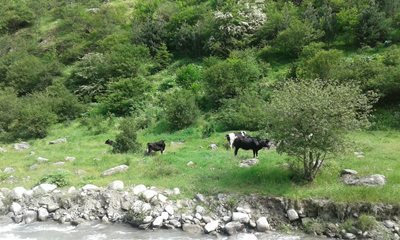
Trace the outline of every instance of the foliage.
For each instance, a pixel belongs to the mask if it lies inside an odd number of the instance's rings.
[[[127,118],[122,121],[121,122],[118,128],[120,132],[116,137],[115,143],[113,146],[113,152],[115,153],[119,153],[136,152],[140,149],[140,145],[137,141],[137,128],[136,123],[132,120],[134,119]]]
[[[376,5],[373,4],[361,12],[359,19],[359,23],[355,30],[356,30],[356,36],[358,41],[360,45],[367,44],[365,45],[376,46],[377,42],[386,40],[387,34],[389,30],[389,27],[383,12],[379,12]]]
[[[0,10],[0,33],[12,33],[22,28],[28,27],[32,25],[34,21],[35,17],[34,13],[30,10],[26,1],[7,1],[2,3],[2,7]]]
[[[44,175],[39,181],[38,184],[47,183],[54,184],[58,186],[59,187],[64,187],[70,185],[70,181],[68,179],[69,174],[65,171],[57,171],[57,172]]]
[[[312,79],[316,78],[323,79],[335,78],[336,69],[343,57],[342,52],[333,49],[331,50],[321,50],[317,52],[313,55],[307,58],[303,59],[299,65],[297,72],[297,77],[304,78]]]
[[[375,101],[373,94],[369,95],[362,94],[360,88],[354,85],[330,83],[317,80],[300,80],[296,81],[289,81],[283,84],[283,86],[272,94],[270,103],[267,107],[268,128],[274,141],[281,141],[277,148],[278,152],[287,154],[295,159],[290,166],[307,181],[313,181],[324,162],[331,154],[336,154],[341,152],[345,146],[345,135],[348,131],[364,127],[369,126],[368,118],[372,108],[371,104]]]
[[[196,88],[196,84],[198,84],[202,81],[203,77],[203,70],[201,66],[193,64],[189,64],[184,66],[177,69],[176,74],[176,83],[181,87],[187,89],[191,89]]]
[[[199,110],[196,103],[195,98],[192,93],[186,90],[177,91],[172,93],[166,97],[165,102],[165,118],[170,126],[171,130],[179,130],[189,126],[196,121],[199,114]]]
[[[367,231],[373,230],[376,225],[377,225],[377,221],[376,221],[375,217],[363,214],[361,214],[358,219],[356,225],[357,228],[364,232]]]

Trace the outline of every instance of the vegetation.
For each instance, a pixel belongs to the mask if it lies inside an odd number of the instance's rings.
[[[71,184],[92,183],[104,184],[106,180],[98,178],[99,172],[118,163],[129,163],[131,171],[120,177],[130,183],[145,183],[161,186],[177,185],[189,192],[248,191],[295,197],[318,196],[346,200],[353,195],[355,200],[394,201],[397,197],[392,184],[398,177],[393,169],[398,168],[394,155],[400,119],[400,3],[392,0],[305,0],[239,1],[193,0],[181,1],[164,0],[108,1],[99,0],[62,2],[55,0],[18,0],[5,2],[0,10],[0,141],[3,146],[22,140],[31,142],[37,152],[61,161],[65,155],[76,155],[79,160],[64,167],[72,173],[82,168],[88,173],[82,177],[71,174]],[[301,152],[279,146],[280,156],[272,151],[257,167],[243,171],[236,168],[237,161],[221,147],[217,151],[209,152],[205,143],[223,145],[226,132],[236,130],[252,131],[252,136],[283,138],[293,146],[312,147],[307,162],[312,163],[318,154],[339,152],[346,137],[361,145],[358,150],[366,152],[365,164],[361,164],[343,151],[324,164],[324,170],[315,178],[315,170],[307,170],[306,178],[315,182],[304,186],[296,186],[296,172],[284,167],[285,158],[294,161]],[[354,167],[361,173],[382,173],[389,179],[379,196],[377,190],[358,187],[349,189],[336,182],[338,168]],[[16,177],[24,176],[35,157],[11,151],[0,155],[0,167],[16,166]],[[184,145],[168,145],[165,156],[143,157],[141,152],[144,143],[162,139],[170,142],[185,141]],[[313,145],[301,138],[279,135],[283,127],[298,123],[303,127],[315,127],[312,132],[303,128],[303,134],[313,134]],[[279,122],[278,115],[289,116],[289,112],[280,112],[277,105],[286,103],[297,111],[298,117]],[[68,137],[68,145],[51,147],[43,145],[47,140],[62,137]],[[370,91],[379,94],[379,101],[370,109],[365,97]],[[46,173],[38,168],[26,184],[37,183]],[[292,89],[303,88],[310,91],[298,93],[299,104],[287,88],[290,84]],[[108,138],[116,141],[112,151],[107,151],[103,143]],[[372,122],[371,129],[354,130],[357,124]],[[196,167],[187,169],[186,160],[195,162]],[[315,83],[313,79],[320,79],[315,88],[305,82]],[[375,111],[374,118],[365,119],[371,111]],[[132,169],[142,170],[149,175],[140,174]],[[6,178],[0,183],[12,186]],[[202,186],[194,186],[200,178]],[[313,120],[314,115],[322,121]],[[355,149],[349,144],[346,149]],[[298,82],[289,79],[303,79]]]

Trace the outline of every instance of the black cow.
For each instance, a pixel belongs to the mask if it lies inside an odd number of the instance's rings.
[[[258,157],[258,151],[266,146],[269,150],[270,146],[270,142],[268,139],[262,140],[256,138],[243,136],[239,136],[234,140],[233,145],[234,149],[235,147],[234,154],[236,157],[237,155],[237,153],[240,148],[244,149],[245,150],[253,150],[253,157]]]
[[[236,138],[240,136],[245,137],[243,136],[247,136],[247,135],[246,131],[241,131],[239,132],[233,132],[226,135],[226,138],[229,143],[231,149],[232,149],[233,143]]]
[[[105,144],[112,146],[116,143],[112,140],[108,139],[105,141]]]
[[[160,140],[160,141],[152,143],[147,143],[147,152],[149,155],[152,151],[156,152],[154,151],[161,151],[161,155],[165,149],[165,144],[164,140]]]

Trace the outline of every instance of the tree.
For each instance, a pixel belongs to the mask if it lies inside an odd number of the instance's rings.
[[[179,130],[189,126],[196,121],[199,114],[199,111],[195,101],[195,97],[192,92],[185,90],[175,92],[167,97],[165,103],[166,104],[165,109],[165,116],[167,121],[169,125],[172,130]]]
[[[134,120],[130,118],[127,118],[122,121],[121,122],[119,126],[120,133],[116,136],[116,140],[114,145],[113,146],[113,152],[116,153],[123,153],[132,152],[130,153],[136,152],[140,149],[140,145],[137,141],[137,133],[136,133],[138,129],[136,124]]]
[[[271,100],[267,108],[268,126],[271,136],[275,141],[280,142],[276,150],[280,153],[285,153],[294,158],[290,165],[301,177],[308,181],[313,181],[324,162],[328,157],[341,152],[344,148],[346,143],[345,134],[352,130],[355,130],[369,125],[368,118],[372,109],[372,103],[377,100],[375,94],[363,94],[359,87],[352,85],[339,84],[331,82],[324,82],[320,80],[302,80],[296,81],[292,80],[284,83],[280,89],[274,91],[271,97]]]
[[[370,46],[376,46],[377,42],[385,40],[388,34],[389,26],[385,18],[384,13],[378,11],[376,6],[372,5],[363,11],[362,12],[359,18],[359,23],[355,30],[356,30],[356,36],[358,41],[361,45],[366,44]]]

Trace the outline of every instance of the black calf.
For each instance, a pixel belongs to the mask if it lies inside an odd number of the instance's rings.
[[[165,149],[165,144],[164,140],[162,140],[157,142],[151,143],[147,143],[147,152],[148,154],[152,152],[153,151],[161,151],[161,155]]]
[[[108,139],[105,141],[105,144],[112,146],[116,143],[112,140]]]

